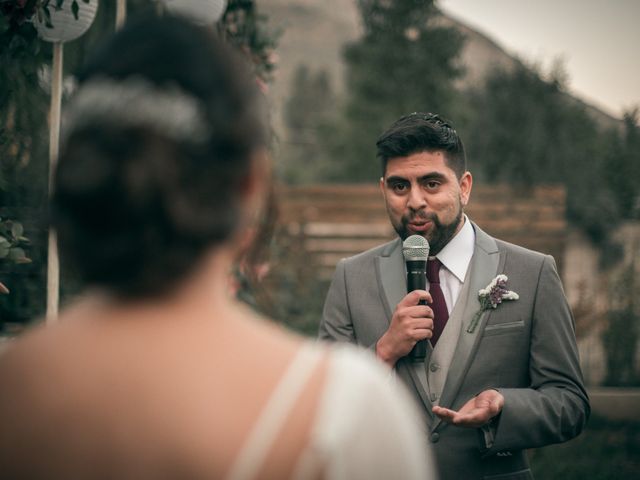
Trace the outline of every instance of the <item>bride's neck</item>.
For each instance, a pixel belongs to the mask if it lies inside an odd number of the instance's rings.
[[[153,314],[170,315],[179,312],[180,316],[225,318],[223,314],[229,314],[238,309],[238,304],[232,294],[230,286],[231,271],[235,258],[235,251],[222,247],[211,251],[199,260],[195,269],[185,277],[176,280],[168,277],[166,281],[169,285],[165,293],[148,299],[132,299],[122,300],[103,292],[94,291],[87,294],[84,299],[66,313],[79,313],[89,309],[95,311],[101,311],[108,316],[128,314],[137,315]]]

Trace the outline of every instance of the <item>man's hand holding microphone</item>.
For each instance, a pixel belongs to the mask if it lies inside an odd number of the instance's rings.
[[[408,293],[398,304],[395,309],[388,329],[376,344],[376,353],[379,358],[392,367],[401,358],[409,354],[415,362],[424,360],[427,348],[426,341],[433,336],[433,311],[427,304],[432,304],[432,297],[426,290],[426,265],[430,249],[428,241],[420,235],[412,235],[403,241],[403,255],[405,260],[407,273],[407,289]]]

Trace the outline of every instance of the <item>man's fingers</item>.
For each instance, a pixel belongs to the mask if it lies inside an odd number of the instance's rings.
[[[432,330],[434,327],[434,323],[432,318],[428,317],[409,317],[406,321],[407,327],[411,330],[418,330],[427,329]]]
[[[410,292],[399,302],[398,307],[405,307],[414,306],[418,305],[421,300],[423,300],[427,303],[432,303],[432,298],[430,294],[425,290],[415,290]]]
[[[485,411],[477,410],[465,414],[461,414],[454,418],[452,422],[456,425],[467,426],[478,426],[487,423],[488,419]]]
[[[434,318],[433,310],[428,306],[416,305],[418,306],[406,307],[402,312],[411,317],[416,318]]]
[[[444,421],[458,426],[469,427],[477,427],[486,423],[489,419],[487,418],[486,411],[482,409],[476,409],[467,413],[463,413],[437,406],[433,406],[432,412]]]
[[[432,410],[434,414],[445,421],[450,422],[448,423],[453,423],[454,419],[454,417],[458,414],[455,411],[441,407],[437,406],[434,406]]]
[[[417,341],[431,338],[433,335],[433,329],[432,327],[430,328],[419,328],[414,330],[413,333],[412,338]]]

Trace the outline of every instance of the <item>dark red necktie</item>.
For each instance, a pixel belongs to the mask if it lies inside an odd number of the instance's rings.
[[[434,314],[434,322],[433,335],[431,339],[432,346],[435,346],[446,325],[449,315],[443,293],[440,284],[439,273],[442,263],[436,258],[427,260],[427,278],[430,284],[429,289],[433,302],[429,305],[432,309]]]

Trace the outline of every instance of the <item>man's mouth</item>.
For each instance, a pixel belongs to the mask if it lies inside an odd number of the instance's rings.
[[[424,232],[428,231],[431,227],[433,222],[429,221],[413,221],[415,222],[410,222],[408,223],[408,227],[411,231],[416,232]]]

